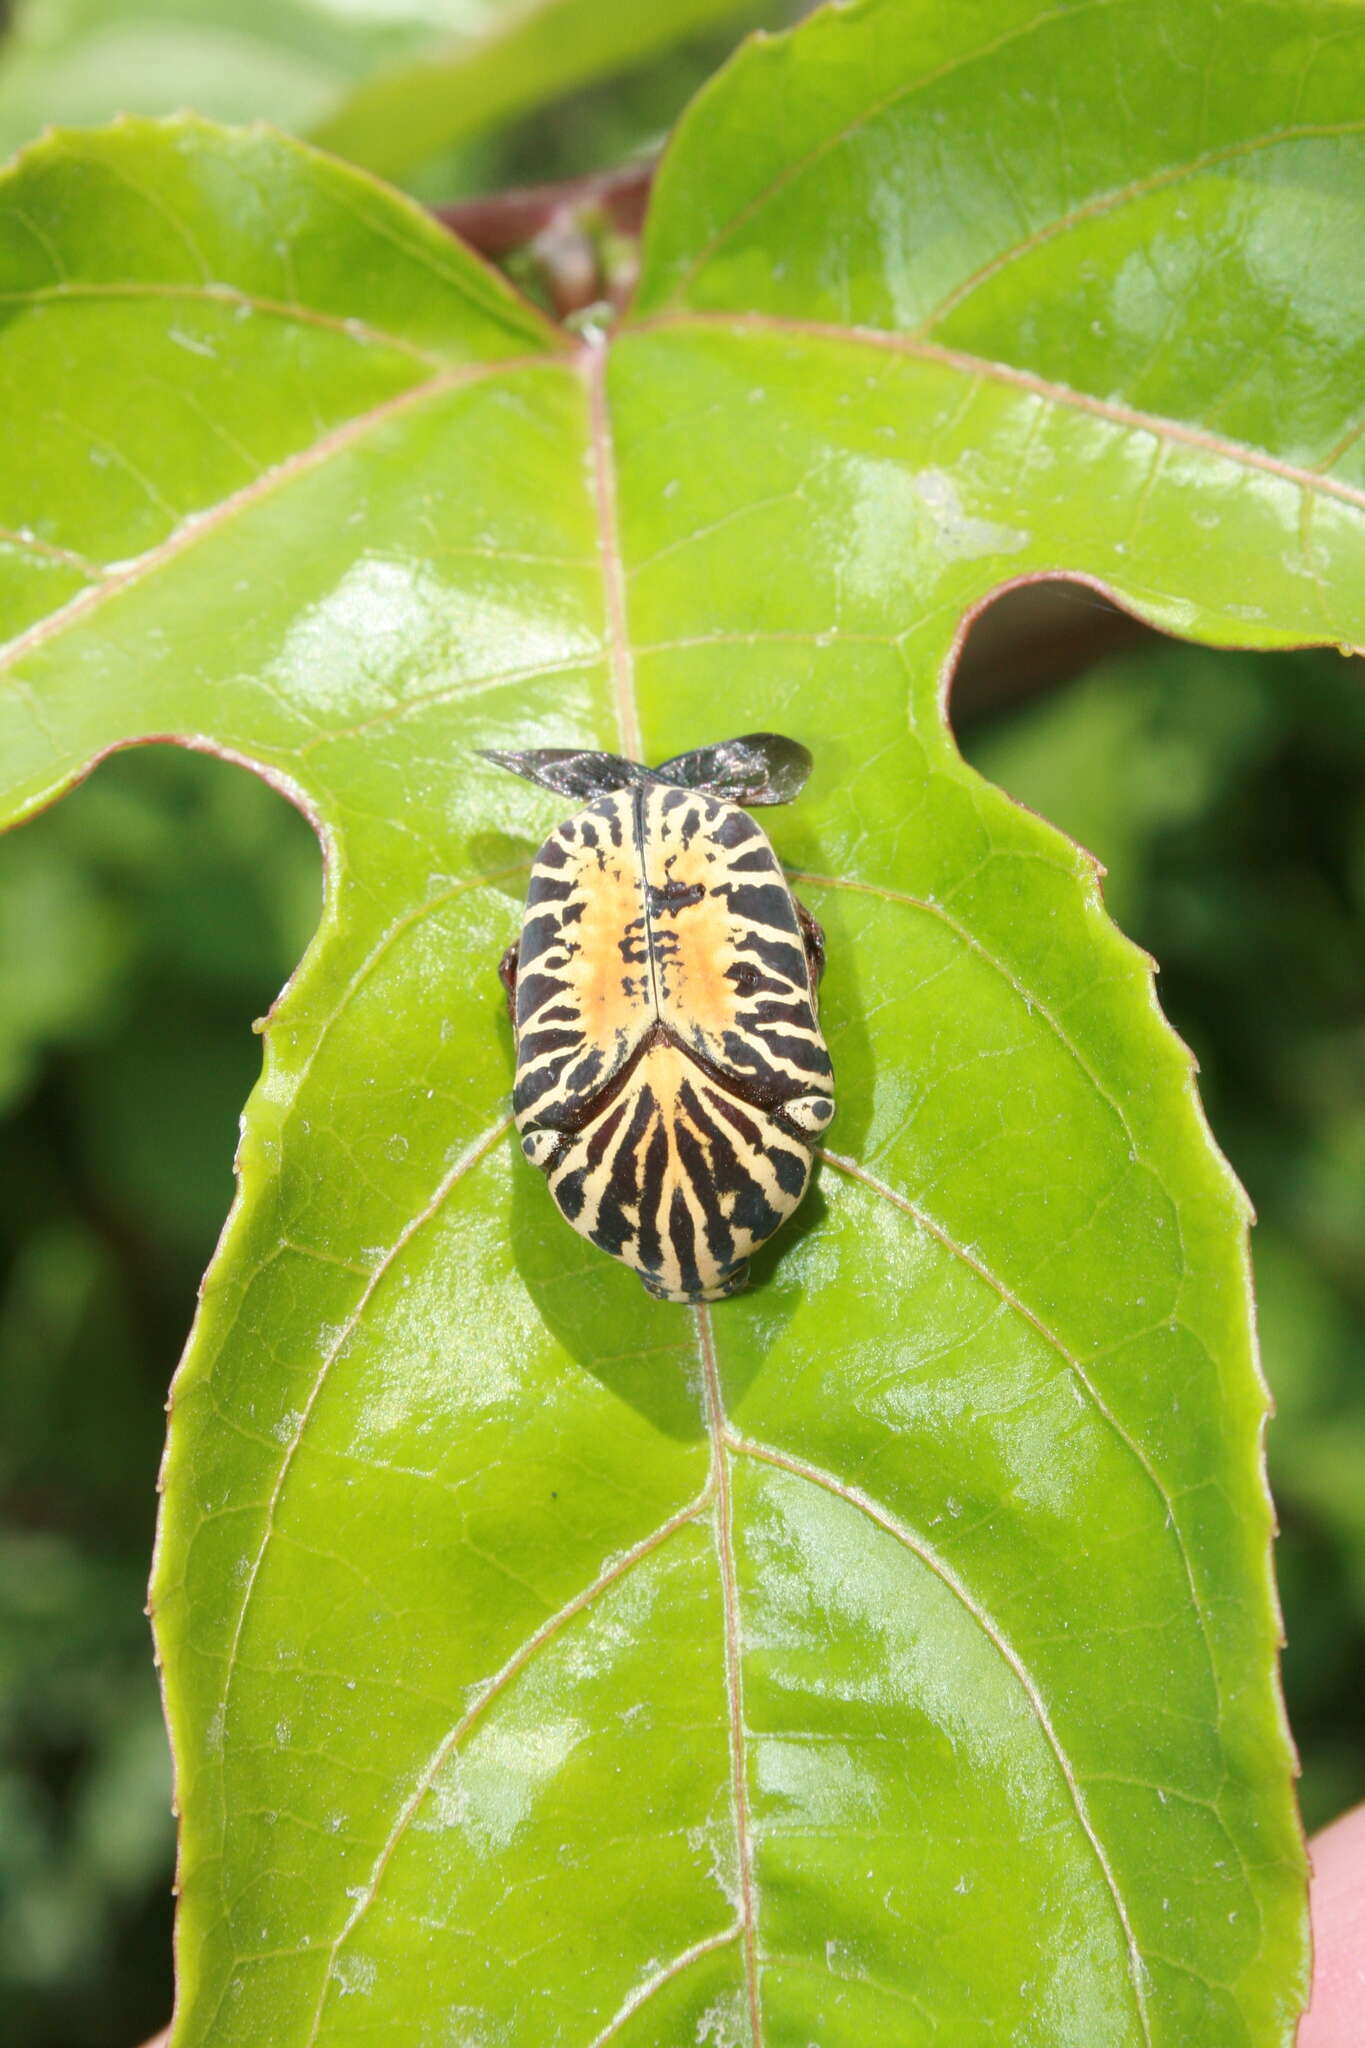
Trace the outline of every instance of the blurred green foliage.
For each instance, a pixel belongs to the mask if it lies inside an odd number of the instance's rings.
[[[463,7],[418,0],[407,7],[339,0],[16,0],[0,0],[0,159],[51,125],[91,127],[121,113],[169,114],[186,107],[227,122],[268,121],[373,168],[377,162],[406,189],[431,202],[592,172],[661,142],[685,104],[749,29],[786,27],[805,12],[810,0],[654,0],[646,9],[608,8],[586,52],[572,17],[553,27],[559,1],[481,0]],[[392,101],[356,123],[354,93],[397,78]],[[447,109],[449,142],[411,157],[408,136],[439,129],[441,108]],[[576,70],[589,83],[560,97],[563,76]],[[506,56],[496,58],[500,26],[509,40]],[[510,103],[520,110],[499,121],[497,108]],[[543,36],[534,29],[538,13],[548,18]]]
[[[459,166],[482,161],[488,136],[522,118],[541,122],[540,109],[576,84],[614,76],[613,113],[593,130],[610,147],[630,119],[641,77],[663,127],[669,125],[690,88],[716,66],[745,28],[791,20],[795,8],[778,0],[655,0],[644,8],[624,0],[290,0],[0,0],[0,158],[51,125],[92,127],[118,114],[170,114],[187,107],[225,122],[268,121],[417,191],[428,192],[448,152]],[[594,168],[606,159],[599,153],[581,168]]]
[[[260,1063],[250,1020],[268,1007],[308,940],[320,903],[320,856],[311,831],[284,801],[240,768],[158,747],[112,760],[82,790],[0,845],[0,1565],[0,2032],[22,2048],[130,2048],[164,2021],[169,2007],[171,1825],[168,1758],[143,1609],[167,1386],[229,1198],[237,1116]]]

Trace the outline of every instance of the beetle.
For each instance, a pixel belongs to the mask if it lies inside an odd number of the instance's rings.
[[[582,803],[535,854],[521,934],[500,963],[517,1041],[513,1109],[524,1155],[544,1172],[561,1214],[594,1244],[632,1267],[655,1297],[680,1304],[720,1300],[747,1285],[749,1255],[797,1208],[809,1182],[815,1144],[834,1116],[833,1069],[818,1020],[817,991],[825,957],[821,929],[794,897],[765,833],[743,808],[791,802],[807,781],[812,759],[803,745],[760,732],[681,754],[651,768],[610,754],[561,748],[483,752],[483,758]]]

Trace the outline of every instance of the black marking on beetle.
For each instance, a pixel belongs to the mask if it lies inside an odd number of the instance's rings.
[[[758,966],[751,961],[739,961],[726,970],[726,978],[732,982],[739,994],[749,996],[765,989],[776,989],[780,984],[766,980]]]
[[[689,1293],[699,1293],[701,1284],[696,1257],[696,1237],[694,1221],[681,1188],[675,1186],[670,1206],[669,1232],[683,1287]]]
[[[761,1243],[775,1231],[783,1216],[770,1203],[757,1182],[748,1182],[738,1196],[732,1214],[732,1223],[750,1235],[756,1243]]]
[[[612,1137],[620,1125],[627,1112],[628,1104],[621,1100],[593,1131],[587,1144],[587,1164],[589,1169],[595,1169],[606,1155]]]
[[[765,994],[760,997],[748,1019],[755,1025],[784,1024],[801,1027],[809,1015],[808,1005],[803,1002],[779,995]]]
[[[783,883],[773,882],[765,884],[739,883],[728,890],[728,901],[731,914],[757,927],[784,933],[797,933],[799,926],[789,892]]]
[[[761,1145],[762,1135],[759,1126],[745,1114],[731,1096],[718,1090],[712,1085],[702,1090],[706,1098],[735,1128],[750,1147],[756,1149]]]
[[[523,929],[521,960],[523,968],[553,947],[558,937],[561,920],[553,911],[547,909],[528,919]]]
[[[538,1022],[549,1021],[548,1016],[542,1014],[544,1005],[567,993],[570,985],[561,978],[538,967],[528,973],[523,971],[518,978],[518,1011],[521,1018],[528,1023],[534,1017]],[[576,1010],[570,1010],[564,1022],[577,1017]]]
[[[803,986],[807,971],[803,949],[791,942],[790,937],[772,938],[755,931],[747,934],[739,943],[739,950],[746,954],[752,954],[772,973],[797,986]]]
[[[557,1085],[558,1075],[548,1067],[537,1072],[519,1073],[514,1089],[513,1100],[514,1113],[520,1122]]]
[[[667,1138],[661,1121],[654,1114],[653,1096],[646,1090],[642,1092],[642,1100],[649,1100],[652,1131],[643,1156],[639,1203],[640,1221],[637,1242],[644,1264],[656,1272],[664,1259],[662,1234],[659,1222],[668,1150]]]
[[[733,849],[754,840],[763,838],[762,828],[740,810],[734,807],[718,822],[713,835],[717,844],[728,850]]]
[[[581,1035],[577,1030],[561,1028],[553,1030],[523,1030],[519,1045],[519,1057],[529,1061],[538,1061],[555,1052],[576,1050],[581,1044]]]
[[[650,916],[675,915],[681,910],[704,901],[707,891],[703,882],[688,884],[671,877],[663,886],[649,886],[647,897]]]
[[[625,1207],[635,1203],[640,1193],[640,1148],[653,1114],[647,1093],[642,1091],[636,1102],[629,1127],[617,1149],[603,1198],[603,1209],[619,1217],[623,1238],[629,1233],[623,1214]]]
[[[573,1223],[582,1212],[586,1198],[587,1168],[578,1168],[562,1175],[553,1184],[554,1197],[562,1213]]]
[[[548,902],[565,902],[572,895],[572,886],[567,880],[533,872],[528,893],[528,905],[535,906]]]
[[[803,1192],[810,1170],[808,1161],[792,1151],[779,1147],[774,1147],[770,1155],[779,1185],[785,1193],[797,1196]]]

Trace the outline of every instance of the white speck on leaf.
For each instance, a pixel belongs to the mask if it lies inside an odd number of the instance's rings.
[[[341,1995],[367,1994],[373,1989],[377,1976],[377,1967],[373,1959],[362,1955],[351,1954],[337,1957],[334,1967],[334,1973]]]
[[[168,339],[177,346],[198,356],[212,360],[216,358],[217,350],[213,344],[201,337],[190,335],[175,327],[170,327],[168,331]]]

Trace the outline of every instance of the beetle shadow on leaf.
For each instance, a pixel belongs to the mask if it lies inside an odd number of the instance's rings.
[[[685,1443],[704,1439],[707,1427],[696,1318],[686,1307],[650,1298],[636,1274],[585,1240],[561,1218],[538,1171],[518,1157],[512,1174],[511,1243],[515,1265],[545,1326],[575,1362],[662,1433]],[[751,1286],[732,1302],[715,1303],[711,1312],[729,1409],[737,1408],[799,1303],[802,1289],[792,1275],[808,1262],[793,1257],[802,1242],[822,1230],[828,1210],[816,1178],[795,1216],[751,1257]],[[727,1341],[727,1321],[733,1316],[745,1319],[745,1339],[736,1345]]]
[[[682,1441],[698,1441],[706,1435],[694,1317],[679,1306],[652,1300],[635,1274],[581,1237],[558,1213],[541,1173],[519,1158],[514,1161],[511,1210],[511,1243],[516,1267],[546,1327],[578,1364],[662,1433]]]
[[[796,1257],[798,1247],[825,1228],[829,1208],[819,1185],[819,1161],[800,1207],[781,1229],[752,1255],[750,1262],[750,1306],[758,1309],[764,1340],[752,1371],[742,1380],[738,1380],[727,1364],[726,1381],[731,1404],[736,1403],[760,1370],[763,1357],[797,1305],[800,1290],[791,1284],[792,1275],[806,1262]]]
[[[536,852],[536,845],[526,838],[499,830],[485,830],[471,834],[468,844],[472,872],[487,884],[521,905],[525,902],[529,869]]]
[[[511,1238],[514,1263],[546,1327],[578,1365],[660,1432],[681,1442],[700,1442],[708,1433],[697,1320],[687,1307],[651,1298],[635,1273],[585,1240],[561,1219],[539,1171],[517,1158],[512,1177]],[[819,1224],[826,1211],[823,1199],[813,1187],[797,1216],[751,1262],[752,1286],[735,1304],[719,1303],[712,1310],[729,1405],[736,1405],[761,1370],[764,1357],[795,1306],[793,1290],[767,1284],[786,1249]],[[753,1308],[755,1287],[763,1290],[758,1340],[735,1348],[725,1342],[725,1319],[741,1302]]]

